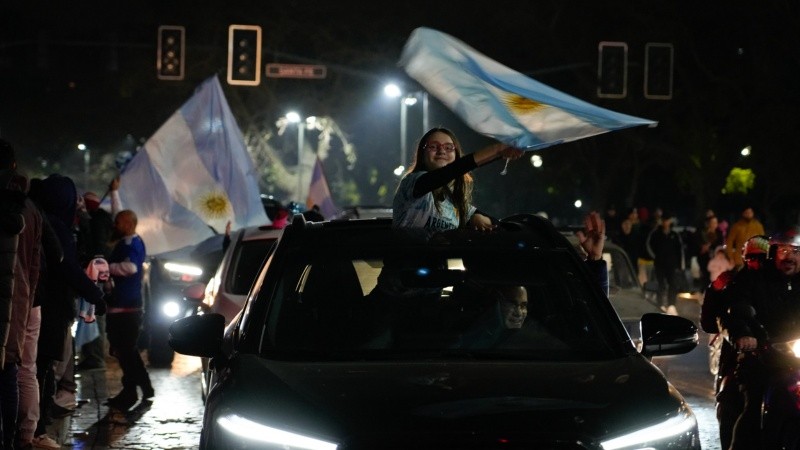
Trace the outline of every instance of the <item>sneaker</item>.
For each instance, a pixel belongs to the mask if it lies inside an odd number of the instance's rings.
[[[666,312],[668,315],[677,316],[678,314],[677,310],[675,305],[670,305],[666,308]]]
[[[146,387],[142,387],[142,398],[145,399],[151,399],[156,395],[152,386],[148,386]]]
[[[135,391],[131,392],[124,389],[116,396],[108,399],[106,403],[109,407],[122,411],[127,411],[138,401],[138,397]]]
[[[57,450],[61,449],[61,445],[57,443],[54,439],[50,438],[47,434],[43,434],[43,435],[33,438],[31,442],[32,447],[38,449],[44,449]]]

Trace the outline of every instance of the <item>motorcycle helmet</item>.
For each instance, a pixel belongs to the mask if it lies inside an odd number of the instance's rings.
[[[748,239],[744,244],[742,248],[742,255],[743,259],[747,259],[761,255],[766,256],[769,250],[770,238],[764,235],[756,235]]]
[[[769,257],[774,258],[776,254],[778,247],[792,246],[797,250],[800,251],[800,232],[797,227],[792,227],[784,231],[772,235],[769,240],[770,247],[769,248]]]

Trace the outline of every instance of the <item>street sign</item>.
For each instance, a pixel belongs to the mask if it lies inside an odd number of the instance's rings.
[[[287,64],[286,64],[270,63],[266,65],[266,76],[272,78],[290,78],[313,79],[322,79],[326,77],[326,66],[322,65]]]

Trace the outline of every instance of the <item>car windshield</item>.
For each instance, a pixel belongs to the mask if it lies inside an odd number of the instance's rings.
[[[579,260],[565,248],[545,249],[519,241],[513,250],[500,245],[475,246],[473,241],[436,243],[428,240],[425,245],[401,239],[378,246],[341,246],[334,252],[318,246],[315,251],[292,251],[282,260],[270,303],[262,348],[268,357],[293,360],[338,360],[437,357],[462,358],[502,358],[571,361],[610,358],[619,353],[626,336],[609,304]]]
[[[229,292],[235,295],[246,295],[258,273],[258,271],[265,259],[268,255],[268,251],[275,241],[274,239],[261,239],[259,240],[242,241],[240,245],[235,249],[231,259],[231,267],[229,271],[231,275],[228,288]]]
[[[616,288],[627,289],[640,289],[636,275],[629,261],[621,249],[613,247],[605,250],[603,256],[607,263],[609,275],[609,282],[612,289]]]

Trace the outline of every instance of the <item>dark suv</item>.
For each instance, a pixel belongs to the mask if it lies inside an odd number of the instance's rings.
[[[170,328],[170,344],[181,354],[212,358],[200,448],[440,449],[487,448],[617,449],[640,448],[700,449],[697,422],[688,404],[651,361],[651,356],[684,354],[697,346],[697,329],[689,319],[650,312],[641,316],[642,346],[637,348],[593,274],[567,239],[545,219],[527,215],[508,218],[492,233],[463,230],[436,231],[392,227],[389,219],[307,222],[298,215],[282,234],[251,287],[241,314],[226,328],[224,316],[212,313],[179,319]]]

